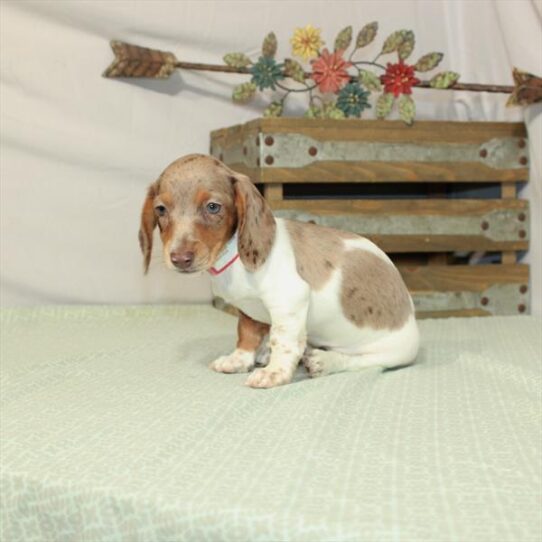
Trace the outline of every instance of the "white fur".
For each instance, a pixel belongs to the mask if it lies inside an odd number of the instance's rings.
[[[268,258],[264,265],[253,273],[246,270],[240,259],[219,275],[211,277],[213,292],[255,320],[271,324],[269,345],[271,349],[270,361],[265,368],[254,371],[249,377],[247,384],[254,387],[269,387],[289,382],[307,344],[317,349],[310,352],[305,361],[312,375],[317,376],[341,370],[351,370],[374,365],[389,367],[411,363],[416,357],[419,343],[418,328],[413,314],[401,328],[392,330],[356,326],[344,316],[340,302],[342,274],[340,269],[335,270],[326,285],[318,291],[313,291],[297,272],[293,248],[284,221],[276,218],[276,237]],[[371,252],[393,265],[387,255],[369,240],[361,238],[344,241],[346,250],[364,249]],[[218,361],[212,366],[217,370],[220,365]]]

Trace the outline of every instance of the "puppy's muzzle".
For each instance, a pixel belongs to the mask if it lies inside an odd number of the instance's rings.
[[[191,251],[175,251],[170,253],[170,259],[172,264],[177,268],[182,271],[189,271],[194,261],[195,254]]]

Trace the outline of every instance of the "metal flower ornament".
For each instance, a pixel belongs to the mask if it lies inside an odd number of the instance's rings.
[[[276,55],[278,46],[275,34],[271,32],[264,38],[261,55],[256,61],[241,53],[231,53],[224,56],[224,63],[233,68],[247,68],[252,77],[249,82],[242,83],[234,88],[233,99],[235,103],[248,103],[259,91],[270,89],[276,92],[272,102],[264,111],[264,116],[282,116],[286,99],[293,93],[307,92],[308,96],[308,106],[305,116],[315,118],[334,118],[359,117],[371,107],[370,100],[371,93],[379,93],[375,107],[376,117],[387,118],[396,104],[401,118],[407,125],[413,122],[415,115],[415,104],[411,94],[414,86],[427,86],[440,89],[452,87],[458,80],[459,74],[451,71],[439,72],[423,85],[416,75],[436,68],[443,59],[443,53],[435,52],[424,55],[413,64],[406,63],[415,48],[415,34],[409,30],[398,30],[387,37],[378,55],[371,60],[362,57],[362,50],[374,41],[378,32],[378,22],[372,22],[361,28],[354,42],[352,25],[344,28],[336,37],[332,48],[326,47],[321,35],[321,30],[309,25],[296,29],[290,41],[292,57],[277,62]],[[382,56],[396,54],[386,65],[379,62]]]
[[[308,100],[305,116],[313,118],[358,118],[372,107],[377,118],[386,119],[395,108],[404,123],[412,124],[416,111],[413,88],[452,89],[458,91],[503,93],[511,95],[507,105],[527,105],[542,101],[542,78],[514,68],[514,86],[458,82],[459,75],[452,71],[442,71],[425,80],[422,75],[435,69],[443,59],[443,53],[433,52],[423,55],[414,63],[409,62],[415,46],[415,36],[411,30],[396,30],[385,39],[379,53],[372,60],[367,58],[366,49],[377,38],[378,22],[372,22],[361,28],[354,41],[352,25],[340,31],[331,47],[322,40],[321,30],[310,25],[296,29],[290,41],[291,56],[281,61],[276,58],[278,46],[275,34],[271,31],[263,41],[261,53],[257,59],[252,59],[243,53],[229,53],[224,56],[225,65],[200,63],[178,60],[173,53],[112,40],[110,44],[116,57],[103,74],[106,78],[144,78],[167,79],[178,69],[211,71],[250,76],[249,80],[236,85],[232,94],[233,101],[240,104],[248,103],[259,92],[271,93],[271,102],[262,113],[269,118],[283,115],[285,101],[294,93],[306,93]]]

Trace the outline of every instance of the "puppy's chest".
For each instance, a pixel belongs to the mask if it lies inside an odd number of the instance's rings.
[[[211,283],[213,294],[222,298],[228,303],[236,307],[252,318],[264,322],[269,322],[269,313],[262,302],[259,289],[255,281],[248,279],[247,274],[243,272],[241,267],[237,262],[233,267],[226,272],[212,277]]]

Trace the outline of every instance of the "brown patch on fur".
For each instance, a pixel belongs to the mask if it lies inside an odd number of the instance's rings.
[[[368,251],[360,249],[354,249],[347,252],[342,268],[341,303],[345,316],[356,325],[360,327],[367,326],[377,329],[398,329],[406,322],[412,311],[409,293],[397,269],[390,263],[378,256]]]
[[[263,339],[269,332],[270,326],[267,324],[253,320],[248,316],[242,312],[240,312],[238,323],[238,336],[237,347],[246,351],[255,352],[261,344]]]
[[[276,223],[270,208],[249,178],[239,173],[230,178],[236,193],[235,202],[238,219],[238,248],[241,260],[245,267],[250,271],[254,271],[264,264],[271,250],[275,236]]]
[[[321,226],[315,224],[285,220],[286,227],[292,244],[296,261],[296,267],[299,274],[315,291],[321,289],[329,279],[333,271],[341,265],[344,252],[344,239],[358,238],[355,234]]]

